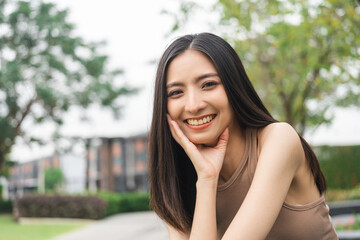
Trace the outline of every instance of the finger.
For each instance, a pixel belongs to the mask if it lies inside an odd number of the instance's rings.
[[[167,114],[167,118],[169,123],[170,129],[174,138],[175,138],[178,142],[181,141],[181,135],[184,135],[180,129],[177,123],[173,120],[172,119],[169,114]]]
[[[196,149],[197,152],[197,149],[195,145],[187,138],[180,128],[176,121],[172,120],[170,116],[167,113],[168,120],[170,125],[172,129],[172,134],[174,138],[183,148],[190,158],[191,158],[191,156]]]
[[[167,118],[170,130],[172,135],[176,142],[180,144],[180,140],[175,132],[172,122],[173,121],[171,117],[170,118],[169,114],[167,114]]]
[[[228,144],[229,134],[229,130],[227,127],[220,136],[219,139],[219,140],[215,148],[226,150],[227,142]]]
[[[229,130],[227,127],[220,136],[219,140],[222,141],[226,141],[227,142],[229,138]]]

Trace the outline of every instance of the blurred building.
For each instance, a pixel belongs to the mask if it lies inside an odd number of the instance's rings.
[[[147,135],[144,134],[125,138],[121,137],[88,139],[86,146],[87,150],[86,163],[86,185],[87,189],[94,192],[99,191],[121,192],[134,191],[148,191],[149,189],[147,169],[147,160],[148,152]]]
[[[0,201],[1,199],[4,200],[8,200],[9,198],[8,185],[8,181],[5,177],[1,176],[0,177]]]
[[[9,197],[12,199],[23,196],[24,194],[31,193],[43,193],[45,188],[44,183],[44,171],[50,168],[57,168],[61,169],[64,175],[64,181],[61,188],[61,191],[69,193],[77,193],[85,191],[85,161],[84,157],[72,154],[73,153],[66,153],[68,154],[55,155],[26,162],[17,164],[10,169],[10,174],[8,186],[9,192]]]
[[[103,191],[117,192],[140,191],[149,191],[147,168],[148,147],[146,134],[142,134],[130,137],[98,138],[94,138],[86,139],[86,156],[77,155],[70,153],[51,156],[17,164],[11,168],[8,185],[9,195],[11,199],[22,196],[28,193],[41,193],[45,192],[44,179],[44,173],[46,169],[53,168],[57,168],[61,169],[64,175],[65,179],[60,190],[66,193],[80,193],[88,190],[92,192]]]

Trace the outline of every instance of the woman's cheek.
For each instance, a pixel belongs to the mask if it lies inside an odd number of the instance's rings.
[[[179,124],[178,120],[179,116],[177,109],[175,104],[171,103],[174,101],[168,100],[167,107],[167,111],[171,118],[171,119],[175,121]]]

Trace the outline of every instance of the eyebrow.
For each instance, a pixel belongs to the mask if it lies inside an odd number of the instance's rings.
[[[218,77],[218,74],[216,73],[206,73],[208,74],[204,74],[199,76],[195,79],[195,82],[198,82],[203,79],[216,76]],[[178,82],[175,81],[175,82],[167,84],[166,87],[167,88],[173,87],[176,86],[182,86],[185,84]]]

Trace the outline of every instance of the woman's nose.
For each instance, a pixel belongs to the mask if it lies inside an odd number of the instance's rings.
[[[196,113],[204,108],[205,108],[206,104],[200,95],[201,94],[199,94],[195,92],[190,92],[187,94],[185,106],[185,111],[187,111],[191,113]]]

